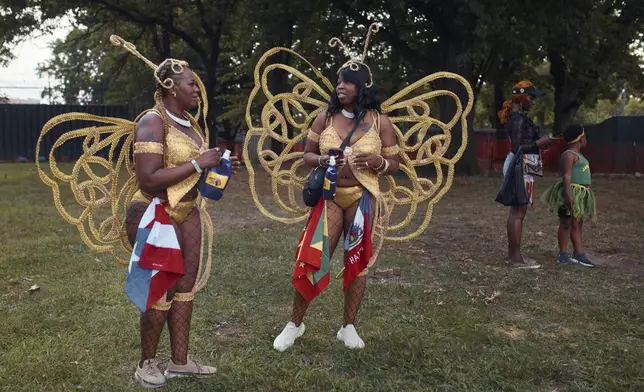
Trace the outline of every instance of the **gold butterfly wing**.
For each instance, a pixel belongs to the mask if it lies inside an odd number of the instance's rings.
[[[113,254],[119,264],[128,265],[128,260],[125,252],[131,252],[131,248],[124,234],[124,223],[126,208],[137,188],[132,159],[132,145],[136,123],[125,119],[103,117],[85,113],[67,113],[55,117],[48,121],[43,128],[36,146],[36,157],[40,157],[40,150],[43,139],[58,125],[73,121],[89,121],[107,125],[91,126],[67,132],[54,142],[48,156],[49,172],[44,169],[36,158],[37,171],[42,181],[52,189],[54,204],[61,216],[69,223],[76,226],[84,243],[94,251]],[[75,139],[81,139],[82,154],[67,173],[60,168],[55,157],[57,149],[66,143]],[[61,200],[61,187],[65,183],[70,187],[62,192],[70,191],[77,205],[65,206]]]
[[[427,76],[410,85],[383,102],[382,109],[392,122],[399,142],[402,162],[400,169],[404,178],[385,177],[390,189],[382,194],[383,218],[376,230],[385,240],[398,242],[410,240],[419,236],[427,229],[432,217],[433,208],[449,190],[453,182],[455,165],[461,158],[467,146],[467,137],[468,129],[467,118],[471,111],[474,103],[474,95],[470,84],[460,75],[447,72],[439,72]],[[451,119],[445,122],[432,115],[432,101],[440,97],[454,100],[456,110]],[[428,86],[435,81],[446,78],[456,80],[466,91],[467,101],[463,103],[455,92],[447,90],[431,90]],[[460,123],[461,142],[451,156],[447,156],[452,142],[452,129]],[[418,167],[431,165],[435,171],[435,178],[422,178],[417,171]]]
[[[243,148],[243,161],[248,170],[250,190],[255,204],[262,214],[271,219],[285,223],[296,223],[305,220],[308,209],[297,203],[301,198],[301,192],[311,170],[304,165],[303,158],[304,153],[295,148],[303,142],[313,121],[327,106],[334,85],[315,67],[299,54],[288,48],[277,47],[269,50],[259,60],[254,71],[254,87],[249,96],[246,112],[246,120],[248,129]],[[315,76],[321,84],[305,73],[289,65],[269,62],[270,58],[282,52],[286,52],[304,62],[308,67],[307,71]],[[291,91],[283,92],[270,92],[269,79],[275,70],[282,70],[288,74]],[[272,198],[263,197],[258,189],[264,180],[262,174],[268,174]],[[272,141],[283,144],[283,151],[278,154],[269,148]],[[260,163],[259,174],[253,165],[253,157]],[[254,110],[260,106],[259,116]],[[289,128],[292,132],[289,137]]]

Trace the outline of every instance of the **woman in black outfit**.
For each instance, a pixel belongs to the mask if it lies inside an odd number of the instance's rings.
[[[503,174],[505,176],[511,161],[520,148],[524,158],[524,180],[528,197],[528,204],[516,206],[512,206],[507,223],[508,245],[508,260],[511,267],[533,269],[542,267],[532,260],[524,260],[521,254],[521,242],[523,221],[527,212],[528,205],[532,205],[535,190],[534,183],[534,176],[525,170],[528,165],[538,167],[540,163],[539,150],[550,145],[551,137],[547,135],[543,135],[540,130],[526,114],[534,106],[536,98],[545,94],[540,91],[529,81],[521,81],[514,86],[512,92],[512,99],[504,103],[503,108],[498,114],[500,119],[506,130],[511,141],[511,149],[504,163]]]

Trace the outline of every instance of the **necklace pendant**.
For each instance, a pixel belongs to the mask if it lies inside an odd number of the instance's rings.
[[[347,156],[351,156],[352,154],[352,148],[347,146],[344,150],[344,155]]]

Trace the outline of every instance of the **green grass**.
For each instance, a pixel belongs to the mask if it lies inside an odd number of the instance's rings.
[[[489,178],[457,178],[453,188],[435,210],[431,226],[421,238],[408,243],[386,245],[375,267],[400,267],[402,276],[390,279],[370,278],[358,328],[367,345],[362,351],[348,351],[334,337],[342,322],[342,284],[334,278],[327,291],[312,304],[306,319],[307,331],[289,352],[277,353],[271,343],[289,318],[293,290],[290,283],[292,253],[302,226],[276,224],[261,216],[253,206],[243,173],[221,201],[210,205],[217,229],[212,276],[206,289],[197,296],[191,336],[191,353],[195,358],[219,367],[219,374],[211,379],[170,381],[167,391],[608,391],[644,391],[644,331],[642,297],[644,254],[640,180],[596,179],[594,187],[598,198],[599,222],[585,227],[588,254],[601,265],[596,270],[554,265],[557,219],[538,204],[529,212],[524,231],[524,253],[546,265],[541,271],[514,271],[502,266],[506,248],[504,227],[507,210],[492,201],[500,180]],[[126,270],[112,262],[109,256],[92,253],[80,240],[77,229],[66,223],[55,211],[49,189],[39,179],[32,164],[0,164],[0,361],[0,391],[140,391],[132,376],[138,356],[138,313],[123,293]],[[169,357],[169,340],[164,330],[159,355]],[[538,183],[540,193],[554,179],[546,177]],[[27,293],[33,283],[41,287],[39,292]],[[340,269],[336,257],[333,275]]]

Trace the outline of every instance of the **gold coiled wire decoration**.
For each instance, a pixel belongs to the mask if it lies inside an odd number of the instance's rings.
[[[129,265],[129,254],[132,250],[125,234],[124,225],[126,211],[138,186],[134,171],[134,163],[132,159],[132,149],[136,124],[148,111],[144,111],[133,121],[78,112],[61,114],[52,118],[44,126],[36,144],[35,159],[37,171],[42,181],[52,189],[54,204],[61,216],[69,223],[77,227],[84,243],[93,251],[112,254],[118,263],[125,266]],[[175,85],[171,78],[160,80],[158,72],[161,67],[170,61],[173,72],[182,72],[189,64],[183,60],[167,59],[157,66],[139,53],[135,46],[116,35],[112,35],[109,40],[113,45],[122,47],[141,60],[153,70],[155,79],[162,88],[169,89]],[[44,140],[54,128],[64,123],[74,121],[88,121],[105,125],[87,127],[70,131],[63,134],[54,142],[48,156],[49,173],[45,171],[39,160],[41,146]],[[205,87],[201,79],[193,73],[197,85],[201,96],[196,116],[184,113],[198,132],[203,135],[206,145],[209,145],[209,134],[206,120],[208,113],[208,101]],[[82,139],[82,155],[74,162],[70,173],[65,173],[59,166],[55,157],[56,150],[73,139]],[[70,208],[64,206],[61,199],[61,183],[67,183],[77,205]],[[203,287],[208,279],[211,256],[208,248],[207,264],[202,268],[201,263],[199,268],[202,274],[195,285],[195,289]],[[203,239],[212,243],[213,227],[209,216],[202,216]],[[198,125],[200,118],[204,119],[204,132]],[[107,150],[107,157],[100,157],[98,152]],[[205,201],[201,205],[205,214]],[[165,128],[170,125],[164,122]],[[76,213],[78,206],[81,210]]]
[[[393,123],[400,149],[402,179],[397,180],[392,176],[384,176],[389,189],[382,193],[378,201],[380,214],[374,227],[375,249],[379,250],[383,240],[400,242],[416,238],[426,230],[431,220],[433,208],[449,190],[453,182],[455,165],[461,158],[467,146],[468,125],[467,118],[473,107],[474,98],[471,86],[461,75],[448,72],[437,72],[414,82],[383,102],[382,111]],[[297,170],[304,167],[303,152],[294,151],[294,146],[304,140],[315,117],[326,108],[334,87],[320,71],[292,49],[277,47],[269,50],[259,60],[254,71],[254,87],[249,96],[246,111],[248,131],[243,150],[243,160],[249,171],[249,185],[254,202],[261,213],[271,219],[284,223],[295,223],[305,220],[308,209],[298,204],[302,190],[311,170],[301,176]],[[257,155],[260,167],[270,178],[273,201],[285,214],[268,208],[257,192],[258,177],[250,157],[251,151]],[[295,84],[292,91],[274,94],[268,88],[268,74],[278,68],[288,73]],[[455,101],[456,113],[445,123],[431,114],[430,101],[444,96]],[[446,90],[428,90],[430,84],[445,78],[457,81],[466,91],[467,101],[463,103],[455,92]],[[288,52],[304,62],[309,67],[303,70],[279,63],[267,63],[270,57],[283,51]],[[460,124],[460,144],[451,158],[446,156],[452,140],[452,129]],[[378,31],[377,24],[371,24],[362,59],[351,58],[343,67],[364,62],[371,35]],[[419,177],[416,168],[432,164],[436,172],[436,180]],[[266,146],[272,140],[285,146],[279,155]],[[334,38],[328,44],[333,47],[339,47],[350,56],[350,50],[338,39]],[[397,222],[391,223],[392,218],[400,215],[395,211],[408,209]],[[280,187],[285,187],[288,194],[287,201],[279,194]],[[300,132],[293,137],[288,136],[289,126]],[[300,113],[301,121],[294,119],[293,111]],[[309,77],[304,71],[312,71],[316,78]],[[287,161],[293,162],[289,169],[283,167]],[[430,128],[438,130],[438,134],[430,135]],[[260,107],[259,115],[253,112],[255,107]],[[402,232],[413,224],[415,228]],[[416,142],[412,144],[407,143],[415,138]]]

